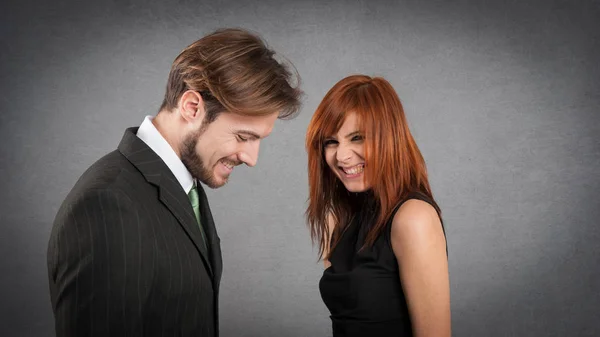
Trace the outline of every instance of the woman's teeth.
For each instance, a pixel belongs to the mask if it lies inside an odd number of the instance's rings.
[[[343,171],[347,174],[352,175],[356,174],[361,173],[364,171],[364,164],[360,164],[349,168],[342,168]]]

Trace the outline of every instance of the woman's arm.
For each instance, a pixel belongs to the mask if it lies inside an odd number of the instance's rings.
[[[424,201],[411,199],[405,202],[394,216],[391,233],[391,241],[393,250],[398,262],[400,278],[408,305],[413,331],[415,337],[444,337],[451,336],[450,301],[448,262],[446,252],[446,242],[441,223],[436,211],[433,207]]]

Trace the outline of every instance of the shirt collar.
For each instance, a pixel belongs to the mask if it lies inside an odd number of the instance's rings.
[[[136,135],[153,150],[164,162],[168,167],[182,187],[184,191],[188,194],[196,182],[179,157],[170,145],[157,129],[152,122],[154,116],[146,116],[139,128]]]

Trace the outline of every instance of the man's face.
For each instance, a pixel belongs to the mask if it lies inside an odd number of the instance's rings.
[[[251,167],[256,164],[258,157],[260,140],[268,136],[271,132],[278,115],[277,113],[265,116],[255,116],[251,117],[222,112],[213,122],[207,125],[202,125],[199,129],[185,137],[181,150],[181,159],[192,176],[211,188],[217,188],[226,184],[234,166],[244,163]]]

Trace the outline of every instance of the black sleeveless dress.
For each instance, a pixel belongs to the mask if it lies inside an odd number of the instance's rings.
[[[397,260],[393,252],[390,239],[392,218],[403,203],[399,204],[388,221],[385,232],[377,239],[372,247],[358,252],[362,246],[373,218],[371,207],[365,206],[356,214],[342,235],[341,240],[332,252],[329,260],[332,264],[324,272],[319,284],[322,299],[330,312],[334,337],[389,337],[412,336],[411,323],[405,298],[400,281]],[[420,194],[412,194],[406,200],[417,199],[432,203],[427,196]]]

